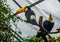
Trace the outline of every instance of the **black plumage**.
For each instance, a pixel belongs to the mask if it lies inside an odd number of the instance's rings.
[[[32,24],[33,25],[38,25],[36,21],[36,16],[34,12],[32,12],[34,11],[29,8],[31,7],[27,7],[27,10],[25,12],[25,16],[27,20],[27,22]],[[30,18],[33,17],[32,19]]]
[[[46,19],[43,23],[44,28],[50,32],[52,29],[54,25],[54,22],[51,22],[47,20]]]

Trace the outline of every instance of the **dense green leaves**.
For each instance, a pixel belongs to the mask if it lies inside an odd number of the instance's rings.
[[[22,41],[23,42],[43,42],[45,41],[41,38],[43,37],[37,38],[34,36],[34,37],[29,38],[31,39],[27,39],[27,38]],[[55,38],[49,39],[48,37],[49,40],[47,41],[52,42],[60,42],[60,38],[59,36],[56,40]]]
[[[60,42],[60,38],[59,36],[56,40],[56,42]]]
[[[38,38],[34,36],[34,37],[29,38],[31,39],[27,39],[27,38],[22,41],[23,42],[43,42],[45,41],[41,38],[43,37]]]
[[[12,13],[10,8],[8,4],[7,6],[7,0],[0,0],[0,42],[13,42],[12,38],[12,34],[11,36],[9,28],[11,28],[10,21],[11,21],[15,22],[16,18],[12,15],[14,14]],[[13,37],[13,39],[14,39],[14,38]]]

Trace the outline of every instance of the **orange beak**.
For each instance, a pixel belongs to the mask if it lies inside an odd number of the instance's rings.
[[[26,8],[27,7],[21,7],[23,8],[19,8],[15,14],[16,14],[16,15],[20,13],[25,12]]]

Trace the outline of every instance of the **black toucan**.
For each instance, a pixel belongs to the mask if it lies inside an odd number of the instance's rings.
[[[36,16],[34,12],[33,13],[33,9],[32,11],[31,8],[27,6],[26,5],[27,9],[25,12],[25,15],[28,23],[31,23],[33,25],[38,25],[36,21]]]
[[[31,23],[33,25],[37,25],[38,27],[38,25],[36,21],[36,16],[34,12],[33,13],[33,9],[32,11],[31,8],[27,6],[25,7],[19,8],[17,11],[14,15],[16,15],[20,13],[25,12],[25,16],[27,20],[24,22]]]
[[[46,31],[44,34],[40,32],[39,31],[36,36],[38,39],[41,35],[42,37],[45,41],[45,42],[49,42],[48,41],[46,37],[46,36],[48,33],[49,31],[50,32],[54,26],[53,17],[51,15],[51,13],[49,17],[47,21],[46,19],[43,23],[44,28],[48,31],[47,33]]]
[[[52,29],[54,25],[54,23],[52,15],[51,16],[51,13],[49,17],[47,21],[46,19],[43,23],[44,28],[48,31],[50,32]]]

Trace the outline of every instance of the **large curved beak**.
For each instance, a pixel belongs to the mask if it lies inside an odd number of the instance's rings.
[[[16,15],[20,13],[25,12],[26,8],[27,7],[22,7],[21,9],[20,7],[14,15]]]

